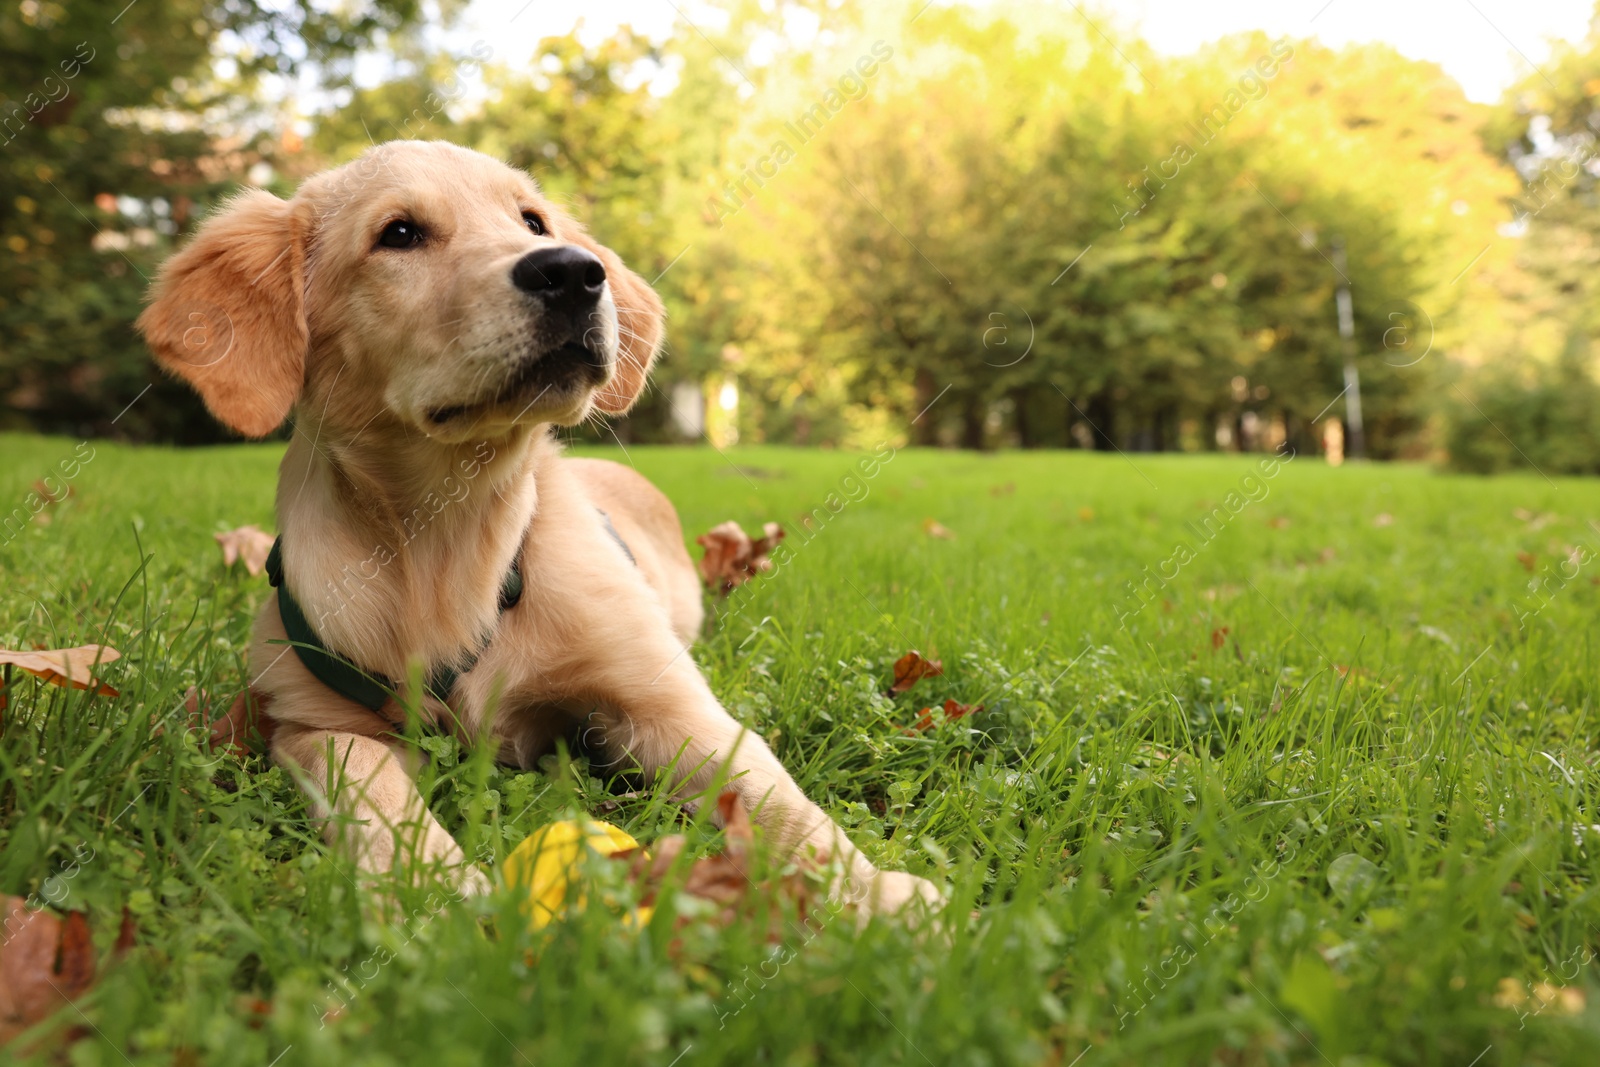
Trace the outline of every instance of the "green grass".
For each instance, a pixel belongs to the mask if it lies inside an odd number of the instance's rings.
[[[785,521],[794,558],[744,594],[696,652],[716,691],[878,861],[948,881],[955,901],[944,935],[840,920],[773,946],[756,922],[724,930],[695,919],[674,934],[670,905],[642,935],[599,905],[535,935],[507,896],[453,905],[398,886],[399,913],[358,892],[282,769],[207,752],[180,728],[186,686],[230,696],[248,676],[240,652],[266,580],[223,571],[211,532],[250,521],[270,527],[276,446],[174,452],[99,444],[69,499],[0,548],[0,646],[108,641],[127,656],[104,672],[123,692],[111,699],[16,681],[0,747],[0,892],[50,894],[90,915],[98,945],[109,947],[125,905],[139,922],[140,947],[41,1032],[83,1027],[73,1064],[755,1064],[1594,1064],[1600,1056],[1596,862],[1596,629],[1600,563],[1590,560],[1522,626],[1529,581],[1582,545],[1600,555],[1600,483],[1521,476],[1478,481],[1405,466],[1328,468],[1308,456],[1288,465],[1122,629],[1123,584],[1170,558],[1186,524],[1242,484],[1255,458],[1147,456],[901,452],[872,479],[846,483],[857,456],[783,449],[708,450],[634,448],[630,458],[677,502],[691,536],[726,518]],[[685,816],[650,782],[600,781],[580,756],[516,774],[434,743],[433,808],[481,856],[498,857],[539,824],[575,810],[604,815],[647,840],[680,828]],[[13,508],[76,442],[6,437],[0,501]],[[911,646],[943,658],[947,673],[892,701],[882,696],[894,658]],[[1510,1008],[1505,991],[1542,982],[1583,991],[1587,1007]],[[903,728],[946,696],[987,709],[915,736]],[[808,534],[796,520],[835,494],[845,505]],[[924,534],[927,517],[955,531],[954,541]]]

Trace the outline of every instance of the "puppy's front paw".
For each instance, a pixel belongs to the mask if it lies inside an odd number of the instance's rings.
[[[947,904],[944,894],[933,882],[907,873],[894,871],[877,871],[869,886],[870,894],[866,903],[872,913],[887,915],[906,914],[909,918],[921,913],[936,914]]]
[[[489,879],[476,864],[464,863],[455,869],[453,879],[458,898],[485,896],[491,891],[492,885]]]

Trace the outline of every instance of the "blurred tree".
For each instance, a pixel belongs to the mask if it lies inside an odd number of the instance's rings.
[[[14,423],[99,431],[154,378],[156,390],[117,422],[116,431],[197,440],[217,433],[181,388],[158,377],[128,327],[153,264],[203,209],[248,173],[277,187],[384,139],[444,136],[524,166],[664,294],[671,321],[657,388],[628,421],[582,431],[623,440],[670,438],[670,385],[737,382],[744,439],[857,444],[903,434],[923,443],[1152,449],[1266,446],[1282,436],[1307,449],[1343,385],[1330,242],[1346,244],[1371,449],[1378,457],[1417,451],[1439,360],[1416,363],[1389,340],[1424,332],[1434,348],[1488,349],[1502,319],[1539,336],[1542,351],[1577,353],[1594,325],[1593,158],[1556,188],[1544,177],[1524,242],[1496,237],[1517,174],[1479,135],[1485,124],[1529,174],[1586,150],[1595,81],[1594,43],[1558,54],[1548,86],[1527,85],[1514,108],[1478,109],[1441,70],[1375,45],[1339,50],[1255,34],[1226,38],[1188,57],[1162,58],[1107,18],[1026,0],[972,7],[836,0],[730,0],[657,44],[624,29],[599,42],[574,33],[548,40],[516,71],[483,40],[454,55],[425,32],[418,0],[324,10],[304,0],[281,10],[233,0],[119,8],[115,0],[66,11],[30,0],[0,19],[0,54],[25,57],[10,113],[0,236],[16,256],[0,267],[0,387]],[[384,80],[357,89],[350,77],[354,55],[382,45]],[[292,111],[298,99],[332,100],[306,122]]]
[[[107,433],[191,441],[216,439],[221,433],[185,388],[159,374],[131,327],[148,279],[176,236],[256,165],[281,151],[259,101],[264,91],[303,73],[329,84],[348,78],[352,54],[415,21],[421,0],[382,0],[327,9],[304,0],[282,5],[246,0],[174,0],[130,5],[124,0],[25,1],[0,7],[0,64],[5,80],[0,119],[0,242],[6,250],[0,265],[0,425],[78,434]],[[150,394],[118,416],[150,384]]]
[[[735,343],[763,399],[756,433],[788,434],[803,406],[814,430],[818,404],[849,400],[830,437],[888,407],[918,442],[1068,444],[1131,448],[1216,447],[1219,424],[1235,443],[1253,426],[1258,445],[1276,430],[1313,447],[1311,422],[1343,388],[1329,238],[1346,240],[1376,455],[1397,454],[1418,430],[1428,373],[1383,357],[1396,306],[1427,307],[1445,321],[1446,268],[1469,242],[1493,236],[1494,199],[1508,188],[1505,167],[1482,150],[1471,105],[1438,69],[1377,48],[1337,51],[1255,35],[1229,39],[1186,59],[1162,61],[1132,38],[1108,43],[1074,14],[1018,5],[986,12],[941,8],[883,32],[902,44],[820,133],[794,144],[793,157],[720,219],[745,311]],[[735,137],[752,155],[786,136],[873,38],[863,34],[771,74],[762,91],[770,100]],[[1351,167],[1350,159],[1380,159],[1386,169]]]
[[[1509,258],[1487,277],[1487,304],[1498,321],[1468,350],[1469,366],[1447,404],[1449,457],[1459,468],[1484,472],[1529,463],[1551,473],[1600,473],[1600,387],[1597,383],[1596,341],[1600,336],[1600,7],[1598,3],[1585,40],[1556,44],[1547,63],[1508,92],[1483,132],[1490,149],[1505,154],[1525,183],[1507,199],[1510,217],[1504,228]]]

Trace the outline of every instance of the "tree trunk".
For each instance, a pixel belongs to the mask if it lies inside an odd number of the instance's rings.
[[[1167,403],[1158,408],[1154,414],[1153,435],[1153,450],[1159,452],[1175,450],[1179,447],[1178,410],[1175,404]]]
[[[930,371],[925,368],[918,368],[914,378],[914,402],[917,407],[913,415],[914,421],[910,429],[912,443],[921,446],[930,446],[936,444],[936,417],[928,409],[938,395],[935,381]]]
[[[971,450],[982,450],[985,442],[985,429],[986,405],[978,395],[969,397],[963,409],[962,447]]]
[[[1114,431],[1115,408],[1109,394],[1103,391],[1092,396],[1085,411],[1094,439],[1094,450],[1099,451],[1114,451],[1116,447],[1113,435]]]
[[[1028,407],[1030,395],[1028,390],[1020,387],[1012,390],[1011,395],[1015,410],[1015,422],[1020,448],[1031,449],[1039,447],[1039,443],[1034,433]]]

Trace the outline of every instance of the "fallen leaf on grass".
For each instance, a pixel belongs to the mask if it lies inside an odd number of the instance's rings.
[[[893,682],[885,695],[892,696],[907,691],[924,677],[935,677],[943,674],[942,660],[925,659],[918,650],[910,650],[895,662]]]
[[[225,567],[230,567],[236,562],[242,559],[249,575],[256,576],[263,572],[275,538],[254,525],[248,525],[212,535],[221,548]]]
[[[1533,572],[1535,568],[1536,558],[1532,552],[1524,551],[1519,551],[1516,557],[1527,572]]]
[[[954,540],[956,536],[951,530],[934,519],[930,517],[924,520],[922,526],[923,530],[928,536],[938,539]]]
[[[136,942],[137,928],[134,918],[128,907],[123,906],[117,939],[113,947],[113,954],[117,957],[123,956],[133,948]]]
[[[736,521],[728,520],[696,538],[696,543],[704,547],[705,552],[699,563],[699,569],[706,586],[723,596],[760,573],[770,569],[772,565],[768,555],[785,536],[782,526],[775,522],[764,523],[762,538],[751,539]]]
[[[69,912],[63,920],[44,910],[29,910],[23,898],[8,896],[0,898],[4,911],[6,937],[0,944],[0,1043],[8,1042],[12,1037],[45,1018],[87,990],[94,980],[95,959],[87,921],[82,912]]]
[[[51,490],[47,482],[41,479],[32,483],[32,489],[49,504],[59,503],[75,495],[75,489],[69,484],[64,486],[59,494]]]
[[[1514,517],[1529,524],[1529,532],[1536,532],[1557,519],[1555,514],[1536,514],[1522,508],[1518,508],[1513,511]]]
[[[745,807],[737,794],[727,790],[718,796],[717,807],[724,829],[724,851],[700,858],[691,863],[680,889],[685,893],[723,906],[715,918],[721,925],[730,925],[741,918],[737,906],[745,901],[757,884],[748,876],[754,837]],[[640,907],[652,909],[668,872],[686,847],[685,836],[674,834],[661,838],[650,851],[640,850],[615,854],[612,858],[629,863],[631,878],[645,890]],[[801,917],[810,914],[814,884],[802,869],[778,876],[766,885],[795,902]],[[768,941],[779,941],[792,929],[779,914],[772,914]],[[678,918],[678,926],[689,921],[687,917]],[[824,856],[817,858],[817,865],[827,862]]]
[[[243,1018],[246,1025],[253,1030],[260,1030],[271,1016],[273,1008],[271,1001],[248,995],[237,995],[234,1001],[236,1013]]]
[[[50,684],[78,689],[93,689],[98,695],[117,696],[119,691],[93,677],[92,671],[96,663],[106,664],[121,658],[121,652],[109,646],[93,644],[66,649],[22,651],[0,649],[0,665],[14,665]]]
[[[947,699],[942,706],[945,722],[953,721],[971,714],[982,712],[985,706],[981,704],[975,705],[963,705],[953,699]],[[908,732],[924,732],[934,725],[932,714],[933,708],[923,708],[919,719],[908,730]]]

